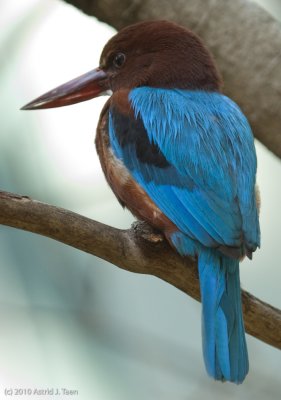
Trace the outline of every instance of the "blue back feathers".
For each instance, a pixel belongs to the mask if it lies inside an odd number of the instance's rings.
[[[199,260],[199,272],[203,310],[203,349],[207,372],[216,379],[242,382],[248,370],[248,362],[241,307],[239,276],[239,262],[233,259],[252,252],[260,245],[260,235],[255,193],[256,159],[253,136],[247,120],[235,103],[220,93],[143,87],[131,90],[129,97],[136,118],[122,115],[112,106],[110,110],[109,125],[110,144],[117,158],[121,159],[133,177],[165,215],[177,226],[178,230],[169,238],[181,255],[197,255]]]
[[[222,94],[197,91],[173,90],[142,87],[131,91],[130,98],[136,117],[141,119],[150,144],[156,144],[169,164],[163,169],[154,164],[142,162],[137,154],[136,144],[132,139],[126,143],[119,144],[113,125],[114,113],[111,114],[110,127],[111,144],[118,158],[122,159],[138,183],[143,187],[158,206],[179,228],[183,232],[195,238],[204,245],[214,247],[221,245],[237,247],[245,245],[253,252],[259,244],[259,228],[254,189],[256,169],[256,158],[252,133],[247,121],[236,104]],[[184,219],[185,213],[189,217]]]

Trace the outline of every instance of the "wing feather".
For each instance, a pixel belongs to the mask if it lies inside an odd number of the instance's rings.
[[[240,247],[244,244],[254,250],[259,244],[259,229],[254,190],[256,170],[256,158],[252,133],[246,119],[236,104],[221,94],[196,91],[172,90],[141,87],[130,91],[130,99],[135,117],[121,115],[113,106],[110,111],[109,131],[111,145],[116,156],[122,160],[134,178],[164,213],[183,233],[209,247],[227,246]]]

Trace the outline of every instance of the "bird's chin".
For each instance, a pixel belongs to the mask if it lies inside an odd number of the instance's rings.
[[[110,89],[109,89],[105,91],[100,94],[101,95],[111,96],[113,93],[114,92]]]

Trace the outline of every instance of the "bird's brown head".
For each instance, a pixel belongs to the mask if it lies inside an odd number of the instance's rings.
[[[106,93],[110,90],[114,92],[120,89],[130,89],[141,86],[147,86],[163,88],[171,88],[195,90],[219,91],[221,86],[221,79],[212,57],[200,39],[190,31],[174,23],[166,21],[145,21],[126,27],[109,40],[102,52],[100,59],[100,64],[98,68],[58,87],[29,103],[22,109],[34,109],[58,107],[72,104],[90,99]]]

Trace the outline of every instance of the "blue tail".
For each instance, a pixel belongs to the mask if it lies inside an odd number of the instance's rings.
[[[208,374],[217,380],[228,381],[238,383],[242,383],[248,372],[249,366],[242,312],[240,283],[239,276],[239,261],[222,255],[215,250],[205,249],[199,255],[199,272],[202,306],[202,329],[203,351],[205,363]]]

